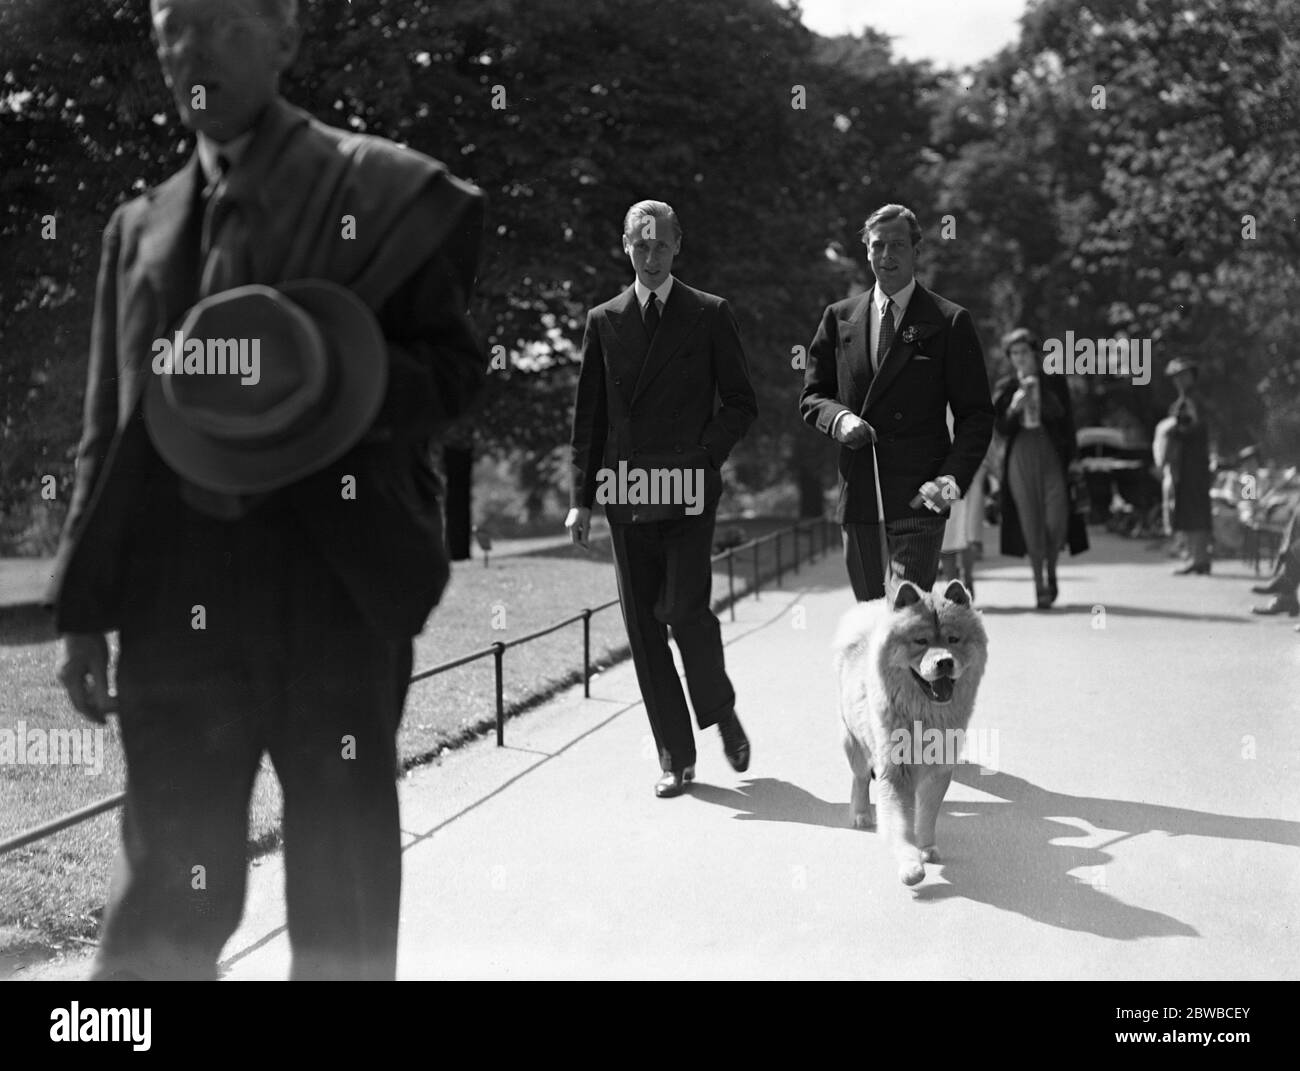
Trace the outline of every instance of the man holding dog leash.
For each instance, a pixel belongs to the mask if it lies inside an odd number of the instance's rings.
[[[853,591],[859,602],[879,598],[905,579],[928,591],[936,581],[947,510],[968,489],[988,449],[993,430],[993,409],[982,349],[969,312],[919,285],[913,275],[922,231],[912,210],[892,203],[879,208],[866,220],[862,235],[876,283],[868,292],[828,306],[809,350],[800,407],[804,421],[841,443],[836,520],[843,526],[846,562]],[[949,437],[946,414],[950,406],[955,421]]]

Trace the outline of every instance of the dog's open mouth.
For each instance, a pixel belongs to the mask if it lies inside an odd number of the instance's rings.
[[[952,698],[954,686],[954,681],[948,677],[941,677],[929,682],[913,669],[912,674],[916,682],[932,703],[947,704]]]

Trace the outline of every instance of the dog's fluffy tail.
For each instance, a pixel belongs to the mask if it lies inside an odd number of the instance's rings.
[[[840,666],[852,651],[865,647],[880,621],[882,613],[889,612],[886,600],[878,599],[856,604],[842,616],[832,645],[836,667]]]

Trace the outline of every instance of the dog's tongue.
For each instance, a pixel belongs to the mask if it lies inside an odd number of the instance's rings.
[[[940,677],[929,683],[938,702],[946,702],[951,699],[953,691],[954,684],[952,679],[947,677]]]

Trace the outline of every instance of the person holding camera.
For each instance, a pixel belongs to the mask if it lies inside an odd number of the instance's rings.
[[[1048,609],[1058,598],[1057,561],[1061,547],[1067,543],[1072,554],[1082,553],[1089,545],[1083,516],[1070,509],[1067,474],[1077,450],[1071,402],[1064,377],[1042,373],[1041,341],[1026,328],[1018,328],[1004,337],[1004,351],[1015,372],[1000,381],[994,395],[995,428],[1005,439],[1002,486],[1008,493],[1002,495],[1001,554],[1018,557],[1028,555],[1033,571],[1037,609]]]

